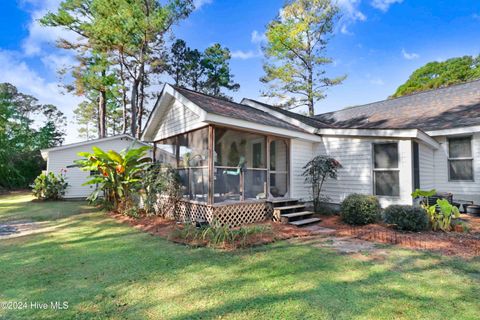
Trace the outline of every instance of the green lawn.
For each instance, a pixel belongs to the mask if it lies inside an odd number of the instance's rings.
[[[0,318],[13,319],[190,319],[194,318],[269,319],[478,319],[480,314],[480,259],[467,261],[414,251],[389,248],[388,258],[381,261],[367,261],[304,244],[291,244],[285,241],[262,247],[234,252],[221,252],[206,248],[193,249],[142,233],[126,225],[120,224],[100,212],[93,211],[80,202],[32,203],[30,197],[23,195],[0,197],[0,220],[20,219],[49,220],[58,227],[54,231],[7,240],[0,240],[0,301],[21,301],[32,302],[69,301],[68,310],[0,310]]]

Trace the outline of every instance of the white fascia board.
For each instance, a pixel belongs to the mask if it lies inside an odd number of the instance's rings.
[[[406,138],[415,138],[420,140],[424,142],[428,145],[436,149],[439,148],[438,142],[427,134],[417,129],[319,129],[317,134],[328,136],[346,136],[369,137],[383,137]]]
[[[95,139],[69,144],[64,145],[56,147],[45,149],[40,150],[44,159],[48,158],[48,153],[54,151],[62,150],[71,148],[81,146],[98,143],[98,142],[102,142],[119,139],[122,138],[127,138],[133,141],[137,140],[137,142],[143,145],[148,146],[149,146],[149,144],[145,142],[138,140],[135,138],[127,134],[120,134],[122,135],[118,135],[99,139]]]
[[[444,136],[448,135],[467,134],[476,132],[480,132],[480,126],[472,126],[468,127],[464,127],[448,129],[426,131],[426,133],[430,136]]]
[[[321,142],[321,137],[316,135],[305,132],[305,133],[288,129],[254,123],[254,122],[236,119],[209,113],[206,116],[205,122],[224,126],[228,127],[253,131],[261,133],[277,135],[278,136],[292,138],[296,138],[307,141],[314,142]]]
[[[270,114],[286,122],[299,127],[310,133],[315,134],[318,130],[318,129],[314,127],[308,125],[303,122],[285,115],[270,108],[265,107],[258,103],[247,98],[243,98],[240,104],[244,104],[260,110]]]

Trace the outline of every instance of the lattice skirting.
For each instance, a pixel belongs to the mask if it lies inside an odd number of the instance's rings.
[[[199,220],[204,220],[210,223],[216,221],[223,225],[230,227],[235,227],[246,224],[263,221],[272,217],[272,209],[270,205],[265,202],[250,202],[215,205],[209,205],[181,200],[174,205],[168,205],[168,198],[163,197],[159,199],[159,206],[164,216],[170,217],[182,222],[193,222]]]

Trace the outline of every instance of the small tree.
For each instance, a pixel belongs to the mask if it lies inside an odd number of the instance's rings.
[[[123,150],[119,153],[112,150],[106,152],[97,147],[93,147],[93,153],[85,152],[80,152],[78,155],[85,158],[75,162],[82,170],[92,172],[98,172],[94,175],[83,185],[97,185],[97,189],[92,194],[88,200],[95,201],[102,191],[105,194],[106,200],[112,204],[114,209],[119,209],[121,204],[126,210],[131,203],[133,194],[141,188],[140,182],[143,176],[144,167],[152,160],[146,156],[146,151],[151,148],[146,146],[141,148]]]
[[[321,202],[324,198],[321,197],[321,191],[324,183],[327,178],[337,179],[337,170],[342,167],[340,163],[333,158],[326,156],[321,155],[315,157],[310,161],[302,168],[306,170],[302,174],[305,178],[305,182],[311,184],[312,190],[314,209],[317,213],[320,209]]]

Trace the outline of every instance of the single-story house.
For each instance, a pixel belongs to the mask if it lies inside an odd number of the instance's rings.
[[[88,180],[89,172],[83,171],[74,165],[74,161],[80,159],[78,152],[92,152],[92,147],[95,146],[107,151],[112,150],[119,152],[130,147],[148,146],[149,144],[135,139],[126,134],[119,135],[64,145],[47,149],[41,150],[42,157],[47,161],[47,166],[46,171],[58,174],[62,169],[66,170],[66,181],[70,184],[66,191],[65,198],[87,198],[94,190],[96,186],[90,185],[82,186]]]
[[[219,219],[233,225],[250,222],[261,217],[267,207],[280,203],[287,207],[292,206],[292,199],[311,200],[310,188],[302,175],[304,165],[315,156],[323,154],[333,157],[342,164],[337,180],[329,180],[323,189],[332,203],[338,204],[350,193],[372,194],[377,196],[384,207],[393,204],[413,204],[411,194],[416,188],[429,189],[453,193],[456,199],[480,202],[480,80],[468,83],[344,109],[339,111],[308,117],[250,99],[244,99],[238,103],[169,85],[165,86],[146,124],[142,140],[154,144],[154,148],[173,155],[162,160],[177,169],[181,178],[185,198],[179,207],[180,215],[206,220]]]

